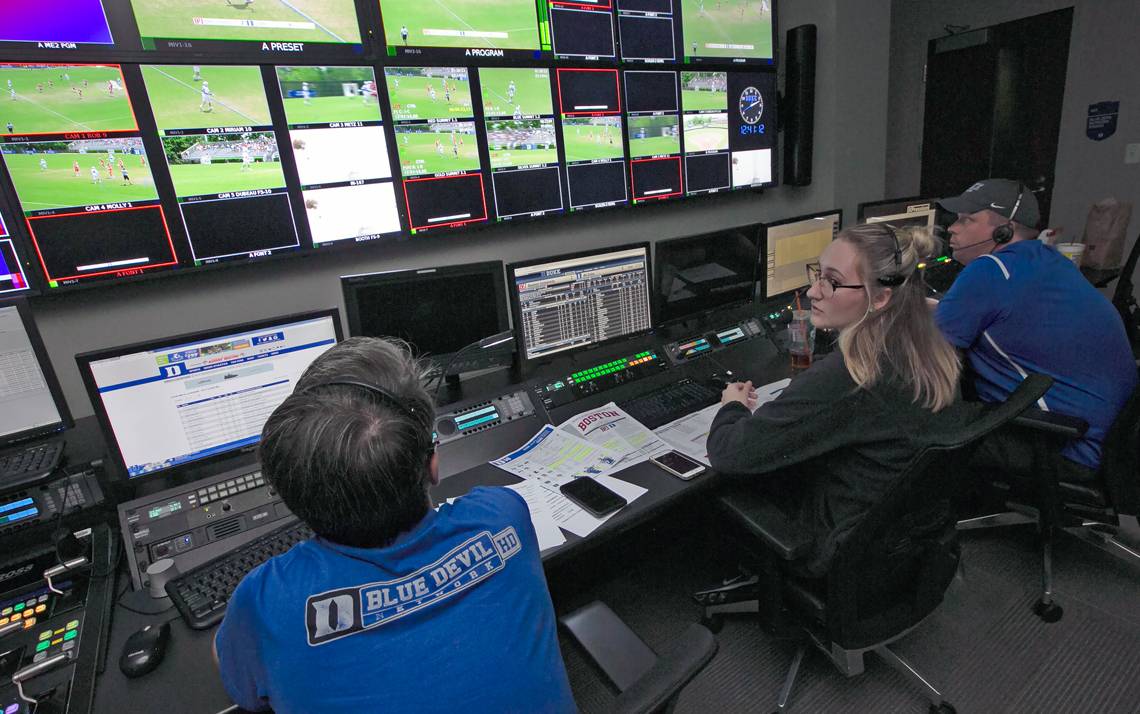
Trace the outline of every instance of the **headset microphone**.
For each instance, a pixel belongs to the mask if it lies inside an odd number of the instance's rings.
[[[986,239],[962,246],[955,247],[951,246],[952,250],[956,252],[959,251],[977,246],[986,243],[996,242],[993,237],[991,237]]]

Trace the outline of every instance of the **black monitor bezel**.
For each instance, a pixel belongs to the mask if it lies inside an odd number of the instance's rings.
[[[843,208],[834,208],[836,209],[825,210],[765,223],[763,229],[763,240],[759,258],[765,261],[765,266],[762,283],[763,287],[763,302],[769,302],[782,301],[793,296],[800,290],[806,290],[806,287],[775,294],[769,294],[769,287],[767,279],[766,263],[770,229],[798,222],[834,215],[838,217],[838,229],[843,230]]]
[[[537,366],[599,348],[625,342],[653,332],[655,325],[653,320],[654,308],[651,287],[647,285],[649,317],[649,325],[647,329],[576,347],[532,359],[527,357],[525,342],[522,328],[521,305],[515,287],[517,270],[545,263],[554,262],[618,252],[627,250],[642,249],[645,253],[647,279],[651,281],[653,277],[653,267],[651,243],[644,241],[540,257],[511,263],[506,266],[506,280],[508,297],[514,328],[517,356],[520,372],[524,375],[531,373]]]
[[[657,326],[662,327],[675,324],[717,311],[730,309],[753,304],[755,300],[757,282],[760,280],[760,251],[763,241],[765,224],[761,223],[749,223],[705,233],[656,241],[654,245],[653,295],[654,311],[657,317]],[[751,286],[746,299],[737,299],[725,302],[719,305],[688,312],[684,314],[666,317],[666,296],[659,291],[661,283],[661,274],[664,264],[658,257],[659,246],[714,237],[723,233],[745,230],[751,233],[755,249]]]
[[[15,307],[20,317],[47,387],[54,401],[60,420],[52,424],[23,430],[0,437],[0,450],[29,440],[46,437],[72,428],[74,423],[41,336],[33,317],[29,301],[24,297],[0,300],[0,308]]]
[[[115,464],[117,480],[133,483],[160,477],[183,476],[210,465],[256,450],[256,445],[210,456],[191,462],[130,478],[128,471],[108,415],[99,394],[90,366],[92,362],[116,358],[130,354],[168,346],[212,339],[230,334],[261,329],[281,324],[313,320],[327,317],[332,318],[336,342],[341,342],[344,338],[339,308],[334,307],[320,310],[296,313],[132,343],[125,345],[89,351],[75,355],[75,361],[106,445],[108,457]]]
[[[490,275],[495,285],[496,301],[495,310],[500,333],[511,329],[503,261],[484,261],[472,263],[386,271],[340,276],[340,282],[349,336],[363,336],[355,287],[359,285],[414,283],[418,277],[429,274],[433,277],[480,275]],[[443,368],[445,362],[453,356],[455,352],[424,356]]]
[[[858,223],[865,223],[867,219],[866,210],[881,206],[915,204],[920,203],[929,203],[934,216],[933,223],[937,224],[937,215],[940,209],[937,198],[921,196],[906,197],[865,202],[858,204],[856,217]]]

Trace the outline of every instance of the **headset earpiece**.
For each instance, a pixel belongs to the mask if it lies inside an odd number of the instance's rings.
[[[1014,220],[1023,198],[1025,189],[1024,184],[1019,181],[1017,198],[1006,223],[995,228],[992,234],[992,239],[995,244],[1000,246],[1008,243],[1013,239],[1015,232],[1013,224]]]
[[[888,287],[892,287],[900,285],[906,281],[906,277],[901,274],[902,267],[901,262],[901,246],[899,242],[896,230],[886,222],[879,223],[890,236],[894,243],[894,255],[895,271],[893,275],[880,276],[877,280],[878,284]]]

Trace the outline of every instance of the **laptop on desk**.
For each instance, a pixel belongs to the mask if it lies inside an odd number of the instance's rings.
[[[0,304],[0,493],[30,485],[50,476],[61,464],[64,442],[59,435],[73,424],[56,377],[26,300]],[[0,526],[13,514],[0,514]]]

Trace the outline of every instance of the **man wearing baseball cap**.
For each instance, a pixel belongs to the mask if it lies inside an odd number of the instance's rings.
[[[935,310],[935,318],[948,340],[964,352],[978,398],[991,402],[1005,400],[1030,372],[1052,376],[1055,384],[1038,403],[1039,408],[1084,419],[1090,426],[1084,438],[1069,443],[1062,452],[1061,479],[1074,482],[1095,480],[1105,435],[1137,383],[1137,368],[1120,317],[1111,304],[1083,276],[1071,261],[1037,239],[1040,216],[1036,197],[1023,183],[1004,179],[988,179],[975,183],[959,196],[938,201],[947,210],[957,213],[958,219],[949,229],[954,258],[966,266]],[[978,461],[1008,471],[1026,471],[1032,462],[1030,446],[1010,431],[989,438],[980,449]]]

